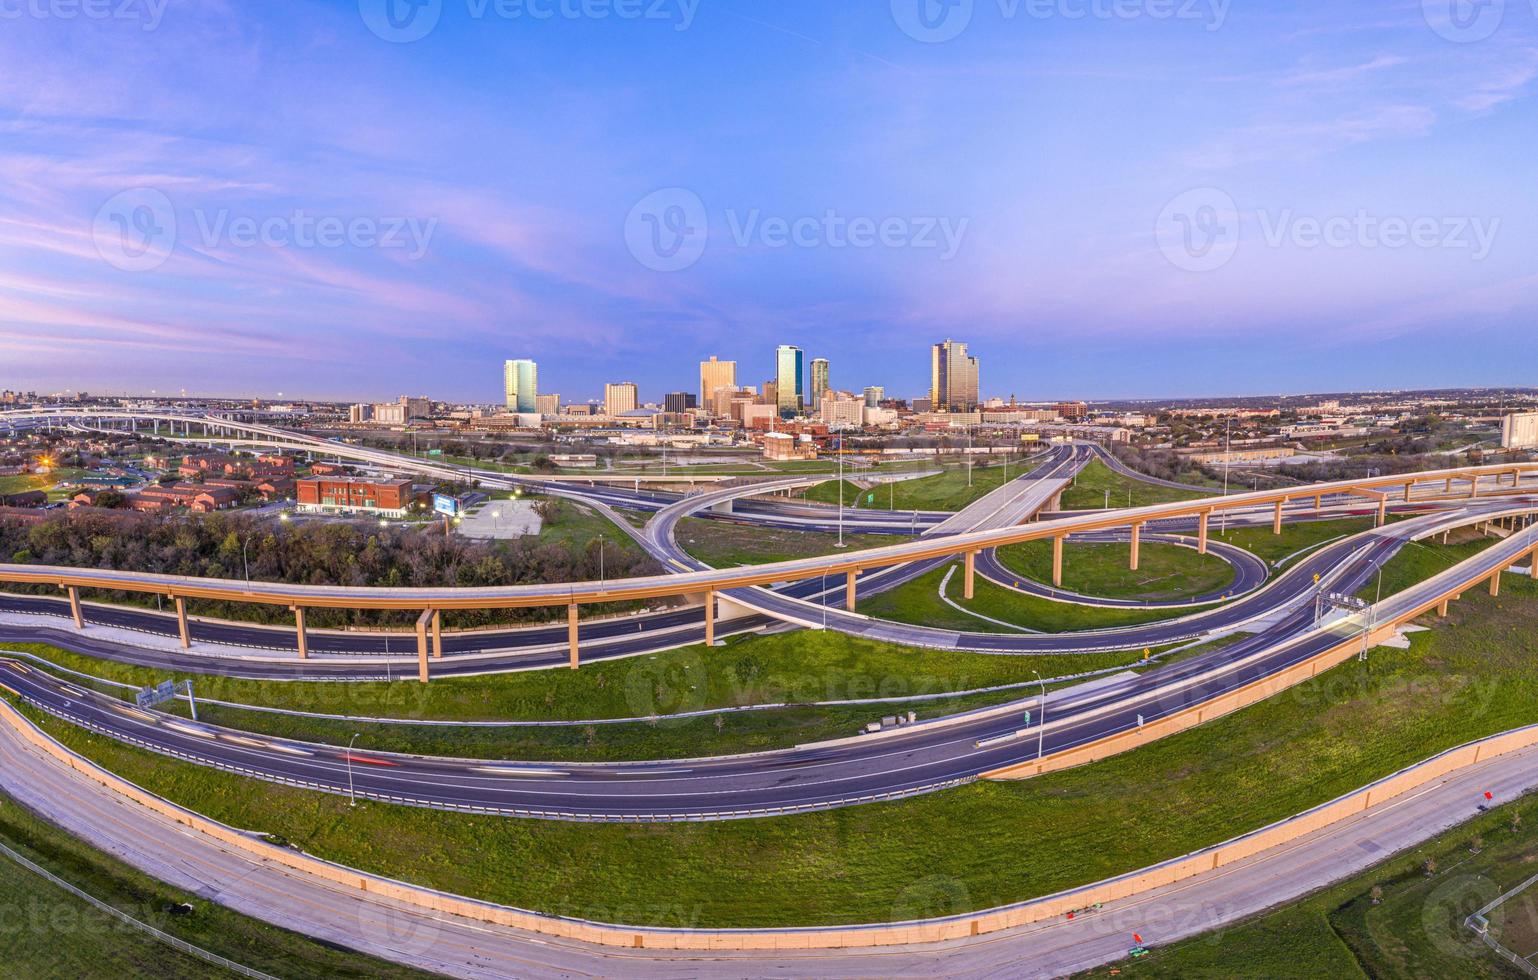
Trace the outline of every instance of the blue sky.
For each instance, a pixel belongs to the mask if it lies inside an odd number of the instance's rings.
[[[1534,90],[1538,83],[1538,0],[1372,0],[1347,4],[1200,0],[698,0],[423,0],[388,0],[300,0],[274,4],[184,0],[118,0],[74,17],[72,0],[0,1],[0,387],[384,399],[406,391],[454,399],[495,401],[504,357],[535,357],[543,389],[583,401],[611,380],[637,380],[646,399],[697,384],[696,362],[711,354],[737,360],[744,384],[768,378],[777,342],[830,358],[834,386],[920,394],[927,383],[927,344],[949,336],[972,343],[988,395],[1101,398],[1538,382]]]

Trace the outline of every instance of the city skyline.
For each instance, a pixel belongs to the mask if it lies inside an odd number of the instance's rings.
[[[691,360],[712,348],[752,366],[761,350],[788,341],[842,365],[841,383],[916,395],[928,382],[911,350],[954,334],[988,351],[994,392],[1026,398],[1114,398],[1525,383],[1522,364],[1484,352],[1525,342],[1538,302],[1528,266],[1538,231],[1520,169],[1479,163],[1530,155],[1538,20],[1514,10],[1490,36],[1460,45],[1416,6],[1383,1],[1330,10],[1295,3],[1227,9],[1220,21],[1027,18],[982,5],[961,35],[939,44],[913,38],[882,3],[845,11],[792,1],[767,14],[729,3],[699,9],[688,24],[575,20],[544,24],[477,21],[450,5],[432,34],[406,45],[378,38],[351,3],[317,1],[282,10],[171,8],[155,23],[24,17],[7,23],[0,107],[5,122],[0,349],[9,385],[50,389],[204,391],[358,399],[429,385],[451,400],[494,401],[473,366],[520,355],[545,363],[548,389],[593,392],[617,376],[656,392],[686,385]],[[691,266],[660,270],[637,236],[698,199],[704,206],[709,244]],[[1237,233],[1195,262],[1169,255],[1182,231]],[[121,236],[161,229],[168,213],[177,232],[163,254],[121,252]],[[86,49],[98,76],[135,79],[119,93],[60,67]],[[516,91],[537,80],[565,93],[559,101],[509,103],[486,93]],[[862,222],[890,221],[895,245],[854,245]],[[1394,222],[1438,224],[1423,244],[1392,244]],[[341,222],[345,245],[328,248],[321,221]],[[308,97],[319,84],[344,94],[324,104]],[[1123,98],[1130,80],[1145,80],[1139,100]],[[703,79],[682,102],[662,97]]]

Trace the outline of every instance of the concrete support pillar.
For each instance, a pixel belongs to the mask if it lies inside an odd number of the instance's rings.
[[[1210,511],[1204,511],[1199,515],[1198,538],[1198,553],[1204,555],[1208,554],[1209,537],[1210,515]]]
[[[1538,581],[1538,549],[1535,549],[1529,556],[1530,572],[1530,576],[1533,580]]]
[[[1282,531],[1283,513],[1285,501],[1277,501],[1274,508],[1273,531],[1274,535],[1280,535]]]
[[[569,660],[570,668],[574,670],[578,669],[580,665],[579,636],[579,606],[576,602],[568,605],[568,630]]]
[[[857,588],[856,584],[859,573],[856,569],[847,572],[846,577],[846,599],[845,603],[847,611],[852,612],[856,611],[857,597]]]
[[[705,642],[707,646],[713,646],[715,642],[716,606],[716,595],[714,591],[707,591],[705,598]]]
[[[1141,523],[1133,523],[1130,528],[1131,537],[1130,554],[1130,561],[1129,568],[1134,571],[1138,570],[1140,562]]]
[[[1449,476],[1446,478],[1445,485],[1444,494],[1450,495],[1452,491],[1453,478]]]
[[[1387,515],[1388,499],[1386,494],[1380,498],[1376,520],[1376,526],[1381,528],[1387,523]]]
[[[1060,535],[1053,538],[1052,571],[1052,585],[1057,588],[1061,588],[1062,584],[1064,554],[1066,535]]]
[[[1470,478],[1469,498],[1474,498],[1478,496],[1478,476]]]
[[[1316,515],[1322,510],[1322,495],[1315,495],[1314,508]]]
[[[183,649],[189,649],[191,644],[190,635],[190,628],[185,608],[185,600],[179,596],[173,598],[178,621],[180,642]]]
[[[416,622],[415,629],[417,641],[419,664],[419,680],[423,683],[427,683],[430,675],[429,664],[429,652],[428,629],[433,613],[432,609],[423,611]]]
[[[975,595],[975,572],[976,552],[967,551],[964,558],[964,598],[971,601]]]
[[[291,608],[295,615],[297,646],[300,659],[308,659],[307,634],[305,612],[303,607],[296,606]]]
[[[1491,597],[1499,597],[1500,593],[1502,570],[1497,570],[1491,577],[1489,585],[1489,593]]]
[[[70,585],[67,590],[72,616],[77,629],[84,629],[85,625],[80,601],[78,588]]]
[[[1438,606],[1437,611],[1437,616],[1440,618],[1447,618],[1449,607],[1449,599],[1443,599]]]
[[[1404,501],[1408,503],[1411,499],[1414,483],[1413,482],[1407,482],[1404,486]]]
[[[443,659],[443,650],[441,616],[441,611],[433,609],[431,622],[432,642],[432,655],[434,659]]]

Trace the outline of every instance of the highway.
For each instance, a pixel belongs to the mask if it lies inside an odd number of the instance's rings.
[[[1117,902],[1071,920],[1060,917],[1000,932],[938,944],[829,950],[677,952],[594,945],[451,915],[425,913],[374,894],[260,860],[144,807],[126,803],[113,791],[26,742],[10,725],[0,725],[0,789],[67,831],[171,886],[304,935],[444,975],[482,980],[569,980],[580,977],[622,977],[656,980],[803,977],[855,980],[868,977],[1043,978],[1068,975],[1123,958],[1136,932],[1156,948],[1231,924],[1356,874],[1473,816],[1486,791],[1503,803],[1538,788],[1538,749],[1529,749],[1481,763],[1436,785],[1233,865]]]
[[[1019,738],[1024,710],[1041,709],[1032,698],[1003,707],[834,743],[754,755],[627,764],[586,764],[439,759],[374,753],[349,757],[347,750],[245,734],[135,709],[14,661],[0,664],[0,682],[38,708],[94,731],[177,758],[278,782],[342,794],[353,784],[360,796],[410,805],[558,820],[645,821],[733,819],[838,807],[928,792],[973,780],[978,776],[1105,739],[1250,685],[1322,654],[1363,631],[1364,623],[1315,624],[1312,603],[1308,603],[1237,643],[1137,675],[1048,697],[1046,727]],[[1381,602],[1374,622],[1387,623],[1512,564],[1538,547],[1538,526],[1511,535],[1457,567]],[[1351,593],[1365,586],[1405,539],[1405,534],[1370,532],[1350,542],[1353,555],[1326,583],[1332,591]]]

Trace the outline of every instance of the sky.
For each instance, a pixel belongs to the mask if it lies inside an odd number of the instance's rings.
[[[739,384],[762,384],[781,342],[829,359],[834,387],[923,395],[930,343],[954,337],[980,358],[983,394],[1025,399],[1162,397],[1538,383],[1538,146],[1538,0],[543,0],[0,0],[0,388],[383,400],[408,392],[453,401],[498,402],[504,358],[535,358],[542,391],[584,402],[610,381],[635,380],[645,401],[698,386],[697,362],[711,355],[739,361]]]

